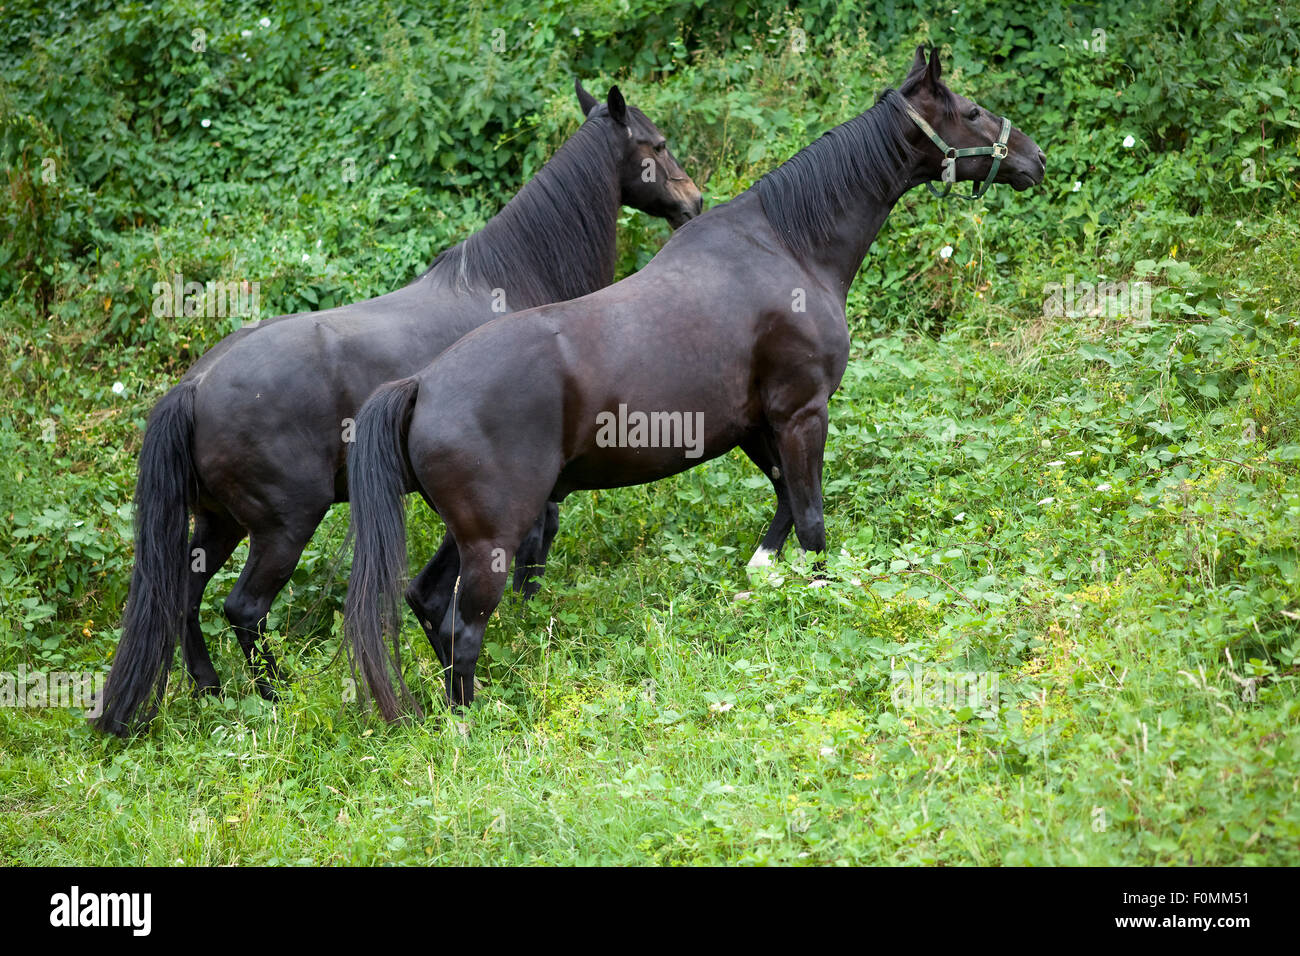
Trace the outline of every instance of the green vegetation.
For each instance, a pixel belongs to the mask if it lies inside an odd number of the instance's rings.
[[[388,728],[355,699],[339,649],[346,507],[327,518],[271,617],[275,650],[295,676],[275,706],[259,699],[219,609],[237,563],[212,583],[204,625],[226,688],[222,699],[193,699],[179,670],[152,733],[127,744],[91,733],[76,709],[0,707],[0,860],[21,864],[434,863],[1300,863],[1300,552],[1300,255],[1298,22],[1283,4],[1201,1],[1007,5],[971,0],[937,20],[926,5],[638,0],[495,2],[424,11],[380,0],[299,3],[287,14],[240,2],[34,4],[7,3],[0,33],[0,458],[0,671],[102,671],[111,657],[131,566],[130,505],[142,424],[154,401],[240,318],[153,316],[154,282],[258,281],[263,316],[342,303],[395,288],[498,209],[578,122],[573,76],[595,91],[614,81],[660,125],[712,204],[723,200],[900,79],[917,42],[941,42],[951,87],[1010,117],[1048,152],[1048,178],[1040,189],[944,206],[917,189],[897,207],[849,296],[854,357],[832,407],[825,489],[830,549],[825,587],[793,547],[771,571],[751,578],[744,565],[772,514],[770,486],[738,452],[666,482],[568,499],[541,595],[501,604],[479,668],[485,686],[471,712]],[[627,212],[619,274],[644,264],[668,235],[664,224]],[[948,703],[906,690],[949,675],[996,677],[993,699]],[[437,661],[410,620],[408,681],[428,700]],[[431,553],[442,529],[421,503],[410,506],[413,560]]]

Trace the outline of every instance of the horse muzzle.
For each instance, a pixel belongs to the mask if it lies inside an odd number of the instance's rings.
[[[692,180],[688,178],[679,182],[674,181],[674,192],[678,201],[675,209],[665,217],[674,231],[686,222],[698,216],[702,212],[703,204],[702,195]]]

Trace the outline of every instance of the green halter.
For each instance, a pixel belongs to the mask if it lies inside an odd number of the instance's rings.
[[[978,186],[972,185],[972,193],[969,197],[957,193],[957,198],[974,200],[983,197],[991,187],[1002,161],[1009,153],[1007,145],[1011,129],[1010,120],[1003,116],[1000,133],[995,145],[957,149],[949,146],[911,105],[904,100],[905,108],[911,118],[945,156],[942,162],[942,182],[948,185],[941,194],[928,180],[926,185],[935,196],[942,199],[948,197],[956,180],[956,161],[964,157],[991,155],[993,159],[990,171],[983,183]]]

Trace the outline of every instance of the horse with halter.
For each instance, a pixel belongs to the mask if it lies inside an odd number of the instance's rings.
[[[446,700],[467,705],[474,697],[474,672],[488,620],[507,581],[500,557],[519,546],[540,507],[576,492],[659,480],[739,446],[773,483],[778,510],[759,551],[778,551],[793,527],[805,551],[825,550],[821,487],[829,401],[849,361],[846,294],[887,214],[909,188],[936,180],[1002,182],[1022,191],[1042,181],[1046,156],[1027,135],[942,84],[938,54],[919,49],[902,88],[886,90],[869,110],[830,131],[737,197],[683,226],[643,270],[597,293],[483,325],[418,373],[377,389],[357,416],[357,440],[349,452],[355,549],[344,622],[354,655],[383,715],[392,720],[403,711],[389,671],[401,672],[384,639],[397,637],[398,603],[407,566],[402,495],[417,488],[440,514],[451,535],[405,594],[444,668]]]

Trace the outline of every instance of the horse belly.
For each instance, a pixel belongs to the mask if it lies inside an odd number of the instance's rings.
[[[684,413],[679,419],[638,418],[635,414],[613,416],[598,422],[593,441],[582,455],[570,461],[562,471],[558,484],[565,491],[620,487],[651,482],[669,477],[724,454],[736,446],[743,436],[743,428],[734,428],[712,431],[706,429],[704,412]]]

